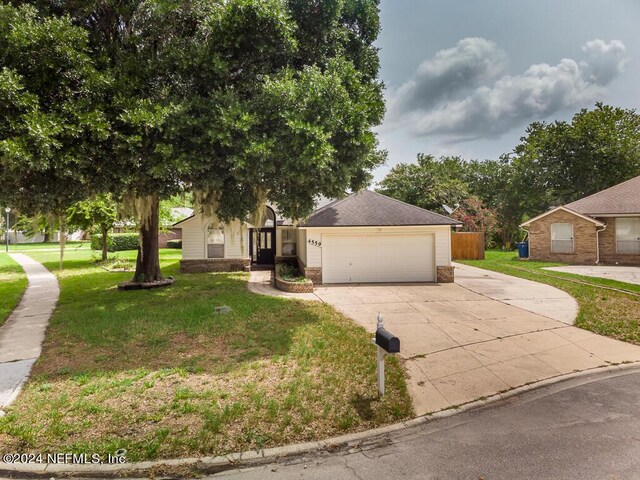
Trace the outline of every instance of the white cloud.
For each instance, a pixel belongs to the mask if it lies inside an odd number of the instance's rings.
[[[401,86],[394,95],[396,102],[391,104],[390,112],[429,107],[445,99],[449,99],[461,94],[468,93],[474,89],[498,78],[504,72],[507,55],[501,50],[493,42],[476,37],[460,40],[455,47],[437,52],[434,58],[423,62],[418,68],[413,78]]]
[[[608,43],[600,39],[596,39],[585,43],[582,49],[585,54],[586,60],[580,64],[584,71],[584,76],[593,82],[602,85],[606,85],[623,72],[628,59],[624,57],[626,50],[625,46],[621,41],[615,40]]]
[[[558,111],[592,102],[604,93],[608,84],[623,72],[626,61],[624,43],[617,41],[592,40],[583,46],[584,60],[562,59],[557,65],[535,64],[519,75],[505,75],[506,55],[492,42],[477,38],[460,40],[455,48],[439,51],[434,58],[423,63],[412,79],[390,94],[388,120],[395,126],[401,125],[411,130],[414,135],[441,134],[460,139],[496,136],[528,122],[548,117]]]

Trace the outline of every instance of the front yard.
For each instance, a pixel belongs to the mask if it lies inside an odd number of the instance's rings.
[[[34,251],[29,254],[60,276],[61,296],[47,333],[43,353],[35,366],[32,379],[0,423],[0,452],[88,452],[107,453],[125,447],[128,461],[159,458],[221,454],[324,438],[347,432],[368,429],[412,416],[412,407],[401,366],[397,359],[388,359],[388,394],[380,401],[376,392],[375,353],[368,333],[328,305],[256,295],[247,290],[248,274],[178,274],[179,250],[162,250],[163,273],[176,277],[173,287],[152,291],[117,291],[116,284],[131,277],[131,273],[109,273],[91,263],[91,251],[67,252],[64,272],[57,273],[57,252]],[[134,252],[120,252],[119,256],[134,259]],[[231,308],[227,313],[215,309],[224,306]]]
[[[17,305],[27,285],[26,276],[20,266],[5,253],[0,253],[0,326],[4,323],[6,319],[12,311]]]
[[[485,260],[467,261],[459,261],[461,263],[539,282],[549,284],[567,292],[576,298],[580,308],[576,321],[576,326],[616,339],[640,345],[640,286],[616,281],[547,270],[542,269],[546,267],[563,265],[558,263],[519,260],[514,252],[487,251]],[[611,290],[610,288],[628,291],[629,293]]]

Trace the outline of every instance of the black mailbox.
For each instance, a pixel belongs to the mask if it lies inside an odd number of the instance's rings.
[[[376,331],[375,343],[387,352],[390,353],[400,353],[400,339],[385,329],[383,328],[378,328]]]

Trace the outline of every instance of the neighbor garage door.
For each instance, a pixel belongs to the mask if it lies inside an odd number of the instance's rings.
[[[434,240],[432,234],[415,235],[387,234],[377,234],[373,235],[322,235],[322,274],[324,283],[361,283],[384,282],[425,282],[434,281]]]

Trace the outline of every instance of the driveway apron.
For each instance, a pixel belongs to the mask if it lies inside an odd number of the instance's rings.
[[[573,297],[553,287],[468,266],[456,266],[456,284],[372,284],[319,286],[314,293],[322,300],[331,304],[371,332],[375,331],[377,313],[383,313],[385,327],[401,339],[401,354],[409,375],[409,390],[413,398],[416,414],[421,415],[469,402],[530,383],[574,372],[618,363],[640,361],[640,347],[600,336],[573,326],[578,307]]]
[[[22,266],[28,278],[28,286],[19,304],[6,321],[0,328],[0,412],[14,400],[28,376],[34,363],[41,353],[41,347],[49,320],[59,297],[59,286],[56,277],[38,262],[23,254],[11,254],[12,258]]]
[[[592,266],[578,265],[568,265],[570,266],[552,267],[546,267],[547,270],[562,272],[592,277],[608,279],[633,284],[640,285],[640,267],[634,266],[596,265]]]

